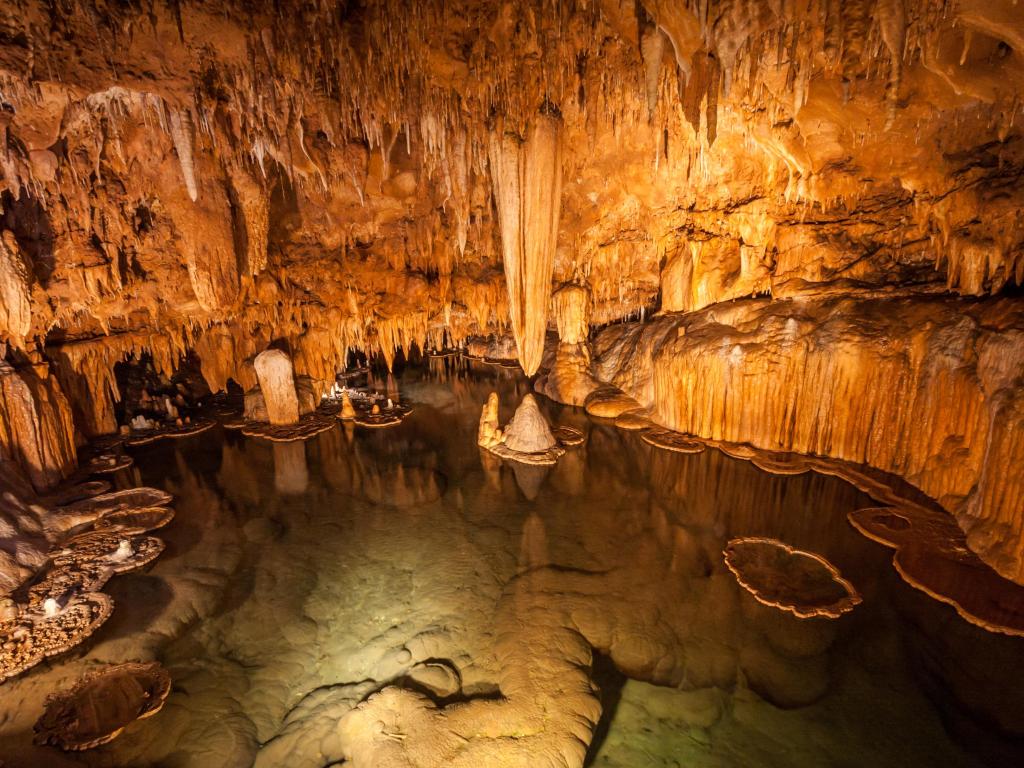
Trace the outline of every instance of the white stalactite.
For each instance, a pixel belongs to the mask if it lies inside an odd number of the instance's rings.
[[[0,237],[0,335],[5,336],[17,346],[22,348],[31,327],[31,313],[29,271],[12,233],[5,230]]]
[[[657,26],[651,25],[644,33],[641,40],[641,52],[645,67],[645,76],[648,116],[648,120],[653,120],[657,104],[660,73],[665,51],[666,36]]]
[[[178,156],[185,183],[189,196],[193,202],[197,201],[198,191],[195,173],[193,150],[193,135],[191,115],[187,110],[171,109],[169,113],[169,124],[172,140]]]
[[[562,158],[560,118],[548,115],[540,115],[534,119],[525,142],[499,129],[491,132],[489,150],[492,179],[501,233],[504,266],[509,299],[509,313],[521,364],[526,374],[532,376],[539,368],[543,350],[560,211]]]

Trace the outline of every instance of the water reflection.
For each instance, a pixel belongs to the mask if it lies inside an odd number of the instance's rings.
[[[391,388],[416,410],[399,428],[369,431],[344,424],[306,443],[271,444],[228,433],[139,453],[140,481],[167,487],[178,496],[167,554],[146,578],[163,580],[170,595],[161,611],[124,611],[146,625],[97,642],[107,657],[156,655],[173,673],[176,686],[164,713],[100,751],[62,758],[69,765],[324,765],[353,749],[336,725],[373,691],[415,681],[425,667],[445,670],[469,704],[438,721],[436,704],[419,690],[393,696],[442,743],[454,720],[469,734],[485,719],[496,738],[542,711],[547,722],[533,746],[588,733],[601,701],[619,704],[604,714],[608,733],[587,759],[599,765],[771,765],[839,765],[848,755],[874,765],[975,765],[966,748],[1006,761],[1023,733],[1022,642],[985,634],[901,583],[889,565],[891,554],[852,531],[844,516],[869,500],[849,485],[822,475],[774,476],[712,450],[696,455],[669,453],[569,409],[546,404],[551,420],[585,429],[589,439],[550,468],[507,464],[475,446],[479,409],[492,388],[500,392],[504,422],[529,385],[506,370],[432,359],[427,377],[407,376]],[[736,584],[720,557],[727,540],[739,536],[770,536],[829,558],[857,587],[866,602],[840,620],[802,620],[759,604]],[[592,648],[617,669],[600,699],[589,672]]]
[[[277,492],[283,494],[302,494],[308,489],[309,477],[306,456],[305,441],[295,442],[274,442],[273,447],[273,455],[275,471],[275,481],[274,485]]]

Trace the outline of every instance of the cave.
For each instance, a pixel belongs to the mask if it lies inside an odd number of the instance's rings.
[[[874,765],[904,768],[1024,765],[1024,2],[1000,0],[7,0],[0,20],[0,765],[277,768],[633,768]]]

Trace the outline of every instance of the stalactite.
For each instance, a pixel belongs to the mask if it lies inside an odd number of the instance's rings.
[[[188,110],[169,108],[168,122],[175,149],[178,157],[184,182],[192,202],[196,202],[198,198],[198,193],[193,152],[193,128],[191,114]]]
[[[649,120],[653,121],[657,106],[659,86],[662,63],[665,52],[665,36],[658,27],[652,24],[643,31],[640,43],[642,56],[645,67],[645,77],[648,117]]]
[[[12,233],[7,230],[0,232],[0,338],[5,338],[18,347],[24,347],[26,339],[30,332],[32,323],[32,312],[29,277],[29,271],[19,247]]]
[[[519,351],[520,362],[527,375],[533,375],[539,368],[543,349],[561,202],[562,151],[560,135],[561,119],[552,115],[542,114],[535,117],[524,142],[498,128],[491,135],[489,152],[494,194],[499,217],[511,322]]]
[[[241,254],[247,275],[256,275],[266,269],[268,261],[269,201],[269,195],[265,188],[255,180],[246,168],[232,164],[228,169],[231,185],[232,201],[240,217],[240,235],[244,235],[244,247]]]
[[[883,0],[878,7],[878,19],[882,38],[889,52],[891,59],[889,78],[886,84],[886,103],[887,107],[886,130],[890,129],[895,120],[899,97],[899,89],[901,81],[904,51],[906,45],[907,27],[905,0]]]

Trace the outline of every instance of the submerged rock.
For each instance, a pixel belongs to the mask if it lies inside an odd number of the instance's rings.
[[[35,725],[35,741],[40,744],[51,744],[70,751],[85,750],[107,743],[117,737],[131,723],[154,715],[162,708],[171,688],[171,676],[157,663],[130,663],[105,668],[84,677],[70,690],[63,691],[50,698],[45,711]]]

